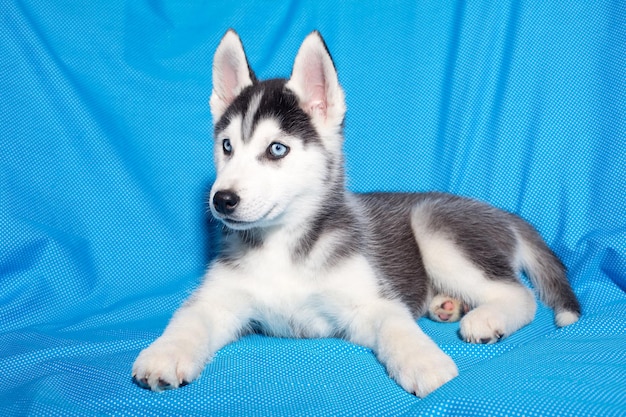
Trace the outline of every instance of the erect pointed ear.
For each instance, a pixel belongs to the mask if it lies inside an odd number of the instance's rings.
[[[229,29],[223,37],[218,46],[214,56],[213,65],[213,89],[210,101],[210,106],[214,121],[217,122],[227,108],[240,93],[245,88],[256,82],[256,78],[249,66],[240,38],[234,30]]]
[[[324,41],[319,32],[315,31],[306,37],[301,46],[295,59],[291,77],[286,86],[297,95],[302,109],[311,116],[314,123],[319,127],[340,127],[346,111],[344,94],[339,84],[336,69]]]

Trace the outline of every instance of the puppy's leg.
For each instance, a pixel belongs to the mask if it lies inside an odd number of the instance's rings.
[[[247,323],[246,305],[236,300],[244,300],[246,295],[233,293],[224,289],[201,286],[174,315],[162,335],[139,354],[133,366],[132,373],[134,379],[140,386],[156,391],[175,388],[185,385],[198,377],[215,352],[225,345],[235,340]]]
[[[490,251],[491,256],[488,260],[498,266],[499,276],[492,276],[470,259],[451,237],[450,232],[433,231],[428,222],[428,213],[415,210],[412,219],[412,224],[426,269],[436,289],[460,299],[475,307],[461,319],[460,332],[464,340],[474,343],[494,343],[504,336],[508,336],[531,321],[536,311],[536,302],[533,293],[521,284],[512,265],[513,260],[495,250]],[[491,249],[483,247],[483,252]]]
[[[420,397],[424,397],[458,375],[457,367],[450,357],[445,354],[418,326],[408,309],[397,301],[387,300],[381,300],[376,303],[368,303],[355,310],[356,315],[351,318],[346,337],[353,342],[373,349],[379,359],[386,367],[391,377],[405,390]]]

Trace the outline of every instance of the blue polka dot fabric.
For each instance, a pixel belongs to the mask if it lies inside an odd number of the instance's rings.
[[[507,1],[493,2],[307,2],[124,2],[120,1],[56,2],[2,0],[0,11],[0,415],[235,416],[387,415],[426,416],[626,416],[626,5],[623,1],[567,2]],[[320,29],[332,53],[348,100],[345,147],[349,188],[356,191],[447,191],[481,199],[516,213],[532,222],[568,267],[570,280],[584,310],[579,323],[556,329],[551,311],[540,304],[535,322],[495,345],[469,345],[458,338],[458,324],[438,324],[422,318],[419,325],[459,364],[460,376],[422,400],[406,393],[389,378],[370,350],[337,339],[299,340],[250,335],[222,349],[198,380],[178,390],[156,393],[141,389],[131,381],[131,367],[136,355],[160,334],[172,313],[193,290],[216,250],[215,225],[207,216],[205,194],[214,177],[210,110],[211,62],[216,45],[228,27],[237,29],[258,77],[288,76],[298,47],[308,32]]]

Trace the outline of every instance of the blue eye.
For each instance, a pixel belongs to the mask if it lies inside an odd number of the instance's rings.
[[[267,150],[268,156],[273,159],[278,159],[282,158],[287,155],[290,149],[290,148],[283,144],[278,142],[275,142],[271,143]]]
[[[222,142],[222,144],[223,150],[225,154],[230,155],[232,152],[232,147],[231,143],[229,139],[224,139]]]

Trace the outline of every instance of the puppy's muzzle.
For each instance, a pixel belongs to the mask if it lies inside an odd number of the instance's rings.
[[[229,190],[219,191],[215,193],[213,199],[212,203],[216,211],[221,214],[226,215],[230,215],[234,212],[238,205],[240,201],[239,196],[233,192]]]

